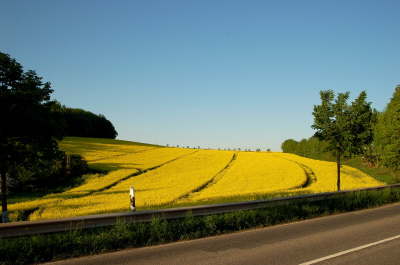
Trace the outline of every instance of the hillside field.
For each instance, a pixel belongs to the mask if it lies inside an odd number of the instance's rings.
[[[102,173],[85,175],[83,184],[60,193],[50,194],[34,200],[9,204],[11,217],[28,213],[28,220],[50,219],[129,210],[129,187],[133,186],[136,191],[136,205],[138,210],[233,201],[248,200],[298,194],[336,191],[336,163],[310,159],[292,154],[275,152],[260,152],[226,151],[167,147],[117,140],[67,137],[60,144],[61,149],[69,153],[81,154],[88,162],[89,166]],[[383,185],[383,183],[354,168],[342,166],[342,189],[351,189]]]

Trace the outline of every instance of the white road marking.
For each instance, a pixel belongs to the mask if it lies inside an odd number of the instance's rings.
[[[364,245],[350,249],[343,251],[330,255],[317,259],[306,262],[299,264],[300,265],[309,265],[324,261],[330,259],[347,254],[353,252],[354,252],[373,246],[384,243],[390,241],[400,238],[400,235],[396,235],[398,236],[395,236],[378,241]]]

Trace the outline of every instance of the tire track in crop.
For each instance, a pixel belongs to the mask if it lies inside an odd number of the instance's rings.
[[[306,180],[300,185],[293,187],[289,188],[288,190],[298,189],[301,188],[305,188],[309,186],[313,183],[316,182],[317,178],[313,170],[309,167],[297,161],[282,157],[278,156],[274,156],[286,160],[296,164],[303,170],[306,176]]]
[[[306,177],[306,181],[303,184],[296,187],[290,188],[291,189],[305,188],[309,186],[313,183],[316,182],[317,178],[313,170],[309,167],[301,163],[293,161],[294,162],[300,166],[303,170],[307,178]]]
[[[143,170],[139,169],[138,168],[139,171],[122,178],[106,186],[101,188],[101,189],[90,191],[84,194],[74,195],[70,195],[69,194],[68,199],[73,199],[80,198],[92,195],[96,193],[102,192],[107,190],[128,179],[148,172],[154,170],[185,157],[193,154],[200,151],[200,150],[196,150],[196,151],[185,154],[182,155],[167,161],[160,164]],[[40,214],[44,211],[46,207],[38,207],[26,214],[26,220],[29,220],[29,218],[33,213],[38,212]]]
[[[152,148],[144,149],[132,152],[120,154],[114,155],[109,156],[105,157],[92,160],[88,160],[88,162],[92,163],[93,162],[97,162],[99,161],[108,159],[118,157],[129,155],[133,154],[140,153],[156,149],[160,148],[158,147],[154,147]]]
[[[234,153],[230,161],[226,164],[224,168],[223,168],[219,171],[210,179],[201,185],[194,189],[182,195],[173,201],[174,202],[184,199],[185,199],[194,194],[204,190],[208,188],[218,182],[222,177],[226,171],[227,170],[230,168],[236,159],[238,153]]]
[[[90,195],[94,193],[101,192],[105,191],[115,186],[121,182],[133,177],[155,170],[161,167],[178,160],[182,158],[193,154],[199,151],[200,150],[196,150],[196,151],[186,154],[184,154],[173,159],[167,161],[161,164],[145,169],[144,170],[138,169],[139,171],[122,178],[98,190],[94,191],[87,195]]]

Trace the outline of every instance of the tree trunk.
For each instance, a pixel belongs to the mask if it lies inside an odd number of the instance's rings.
[[[6,173],[3,169],[0,173],[1,183],[1,192],[2,210],[2,223],[4,223],[8,222],[7,202],[7,188]]]
[[[337,153],[337,190],[340,191],[341,180],[340,176],[341,158],[341,154],[339,150]]]

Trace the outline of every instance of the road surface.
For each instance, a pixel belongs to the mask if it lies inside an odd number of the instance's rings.
[[[150,247],[131,249],[110,253],[55,262],[47,264],[62,265],[91,265],[108,264],[119,265],[138,264],[142,265],[167,264],[191,265],[210,264],[220,264],[241,265],[245,264],[298,265],[309,265],[313,264],[324,265],[331,264],[396,265],[400,264],[400,202],[383,207],[324,217],[309,220],[217,236]]]

